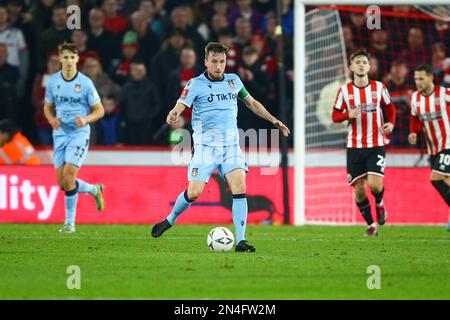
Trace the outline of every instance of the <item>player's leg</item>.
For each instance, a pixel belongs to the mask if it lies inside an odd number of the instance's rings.
[[[205,185],[209,180],[210,175],[213,173],[217,165],[214,160],[215,147],[199,146],[194,146],[192,158],[188,168],[188,180],[189,182],[188,189],[181,192],[178,197],[170,214],[162,221],[154,225],[151,232],[152,236],[156,238],[161,236],[164,232],[175,224],[178,217],[191,206],[192,202],[196,200],[202,193]]]
[[[78,173],[79,168],[70,163],[66,163],[63,167],[62,176],[62,180],[63,188],[65,192],[65,209],[66,216],[65,223],[62,229],[60,229],[60,232],[75,232],[75,223],[76,209],[78,197],[78,189],[76,183],[76,177]]]
[[[367,159],[366,165],[368,172],[368,184],[371,191],[375,199],[377,220],[379,225],[384,225],[387,219],[387,211],[385,205],[383,201],[384,187],[383,182],[384,178],[385,162],[385,151],[384,147],[376,147],[371,149],[371,151]]]
[[[233,200],[232,208],[233,222],[235,227],[236,241],[236,246],[235,250],[239,252],[255,252],[255,247],[247,243],[245,236],[246,225],[247,221],[248,209],[246,194],[246,172],[248,172],[248,168],[239,145],[230,145],[232,146],[223,147],[223,162],[219,167],[219,173],[227,182],[231,189]]]
[[[246,194],[246,187],[245,178],[246,174],[244,170],[239,168],[225,174],[226,179],[230,187],[232,193],[233,199],[232,210],[233,218],[233,222],[235,227],[236,239],[236,251],[241,252],[255,252],[255,247],[247,243],[245,236],[246,225],[247,221],[248,209]]]
[[[67,147],[66,158],[66,162],[72,163],[80,169],[86,157],[89,147],[89,139],[82,137],[70,142]],[[103,194],[104,185],[100,183],[95,184],[91,184],[82,180],[77,178],[76,181],[78,192],[82,193],[89,194],[94,197],[98,211],[103,211],[104,207],[104,203]]]
[[[366,222],[368,226],[367,233],[369,235],[377,235],[377,229],[372,217],[370,204],[366,194],[366,181],[367,171],[365,163],[365,157],[368,150],[352,148],[347,148],[347,164],[348,182],[353,188],[354,197],[357,207],[358,207],[363,218]]]

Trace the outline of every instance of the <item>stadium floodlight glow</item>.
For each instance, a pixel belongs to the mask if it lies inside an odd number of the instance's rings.
[[[311,162],[318,160],[317,154],[307,154],[307,129],[311,127],[306,118],[306,112],[308,105],[306,87],[313,85],[321,85],[319,80],[317,84],[307,81],[307,70],[314,62],[306,59],[307,41],[307,20],[311,12],[306,13],[306,5],[322,5],[330,6],[329,11],[334,11],[337,16],[336,22],[324,38],[330,46],[341,47],[343,51],[341,68],[346,72],[347,66],[343,34],[338,11],[331,6],[337,5],[363,6],[380,5],[413,5],[429,16],[444,21],[449,21],[449,15],[445,15],[450,9],[449,0],[438,0],[434,1],[400,0],[389,1],[385,0],[365,1],[339,0],[335,1],[325,0],[295,0],[294,21],[295,25],[294,42],[294,68],[295,72],[294,91],[294,166],[295,170],[294,189],[295,200],[294,205],[294,225],[317,224],[329,224],[352,223],[352,221],[338,219],[326,221],[316,221],[308,220],[306,204],[307,200],[306,185],[306,168],[311,166]],[[328,192],[328,197],[339,198],[339,191],[331,185]],[[320,39],[314,38],[311,42],[317,42],[315,49],[310,46],[309,50],[320,51]],[[345,147],[342,147],[342,151],[338,160],[345,163]],[[439,5],[441,10],[438,15],[429,9]],[[330,68],[330,64],[321,66],[325,73]],[[355,210],[351,202],[345,210]],[[320,197],[317,201],[318,205],[322,205]],[[351,188],[341,192],[351,192]],[[335,209],[330,205],[330,212]],[[326,60],[333,57],[325,56]],[[323,180],[328,179],[324,174]]]

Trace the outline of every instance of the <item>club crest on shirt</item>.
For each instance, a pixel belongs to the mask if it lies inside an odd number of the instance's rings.
[[[372,92],[372,99],[377,99],[377,92]]]
[[[80,93],[81,91],[81,85],[79,84],[75,84],[75,88],[74,89],[76,93]]]
[[[234,82],[232,81],[234,80],[229,80],[227,81],[230,88],[234,88],[235,86]]]
[[[192,171],[192,176],[194,177],[198,175],[198,168],[193,168]]]

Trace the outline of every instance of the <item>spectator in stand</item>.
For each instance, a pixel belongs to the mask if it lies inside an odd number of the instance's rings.
[[[189,9],[185,6],[181,6],[173,9],[171,13],[171,25],[169,28],[169,33],[173,31],[173,30],[177,30],[183,34],[186,39],[190,39],[192,41],[197,54],[199,55],[203,53],[204,47],[204,41],[201,35],[197,31],[194,27],[189,25]]]
[[[96,129],[97,145],[113,146],[119,144],[119,133],[120,115],[117,100],[114,96],[107,96],[102,98],[102,103],[105,109],[105,113],[104,117],[100,119],[97,123]]]
[[[74,29],[72,32],[71,39],[72,43],[74,43],[78,50],[79,60],[77,64],[77,69],[82,70],[85,62],[87,58],[92,57],[97,59],[100,60],[100,56],[97,52],[93,50],[89,50],[87,46],[88,37],[86,31],[83,29]]]
[[[407,62],[410,70],[413,70],[420,65],[429,63],[431,57],[430,50],[424,46],[424,36],[423,31],[419,28],[414,27],[409,30],[408,35],[408,48],[402,51],[400,57],[401,60]]]
[[[26,21],[32,24],[34,31],[34,36],[35,38],[41,35],[43,31],[51,27],[52,23],[53,7],[55,3],[55,0],[36,0],[38,1],[33,1],[33,3],[25,15],[25,21]]]
[[[363,47],[367,48],[368,46],[369,48],[369,40],[367,36],[366,18],[365,13],[361,12],[351,12],[349,15],[348,24],[351,28],[355,43],[358,48]]]
[[[112,67],[111,76],[114,81],[120,85],[124,85],[127,80],[128,82],[130,71],[130,67],[131,63],[136,56],[138,51],[138,37],[134,31],[129,31],[124,35],[121,46],[122,55],[121,59],[112,61]]]
[[[252,35],[250,43],[251,43],[251,47],[255,48],[258,53],[258,61],[262,64],[261,68],[267,75],[270,81],[275,81],[277,73],[277,65],[275,53],[267,44],[266,38],[261,33],[257,33]]]
[[[242,54],[242,62],[239,66],[237,72],[245,87],[248,91],[252,93],[252,96],[266,106],[267,110],[272,113],[267,102],[266,95],[269,88],[269,81],[266,73],[261,70],[261,64],[258,60],[258,52],[255,48],[248,46],[243,49]],[[239,127],[245,130],[252,128],[268,128],[272,126],[266,125],[264,119],[251,117],[250,114],[253,112],[249,109],[244,107],[239,110],[238,117]]]
[[[117,0],[103,0],[102,8],[105,14],[104,28],[112,33],[120,36],[124,34],[128,28],[128,22],[126,18],[118,11],[118,7]]]
[[[389,43],[388,31],[383,29],[375,29],[371,34],[371,46],[372,56],[374,56],[378,59],[379,63],[379,70],[382,75],[387,74],[390,70],[390,64],[395,58],[394,52]]]
[[[443,65],[444,72],[443,79],[443,85],[447,87],[448,89],[450,86],[450,57],[448,57],[444,60]]]
[[[182,49],[186,47],[194,48],[192,41],[186,39],[183,34],[181,30],[175,29],[163,43],[161,47],[161,51],[158,52],[153,59],[152,64],[151,72],[150,73],[158,87],[159,92],[165,92],[165,85],[167,82],[167,78],[170,72],[175,69],[179,66],[180,54]]]
[[[222,31],[226,30],[229,28],[229,24],[227,19],[225,15],[221,14],[216,14],[212,16],[211,21],[211,26],[210,37],[209,37],[211,41],[217,41],[219,33]]]
[[[233,41],[238,51],[238,56],[241,56],[241,51],[242,53],[243,48],[250,45],[250,41],[252,34],[251,24],[250,21],[244,18],[239,18],[235,20],[235,31],[236,35]]]
[[[369,60],[370,68],[369,74],[369,78],[372,80],[381,81],[383,76],[380,70],[380,65],[379,61],[375,56],[371,56]]]
[[[104,12],[100,9],[94,8],[89,11],[89,28],[87,44],[88,49],[96,51],[100,55],[103,69],[107,70],[111,67],[111,63],[113,59],[117,59],[120,55],[119,51],[120,44],[120,40],[119,36],[115,35],[109,31],[105,30],[103,26],[105,17]]]
[[[47,58],[50,52],[57,50],[57,46],[65,41],[69,42],[71,37],[71,30],[67,29],[66,24],[67,17],[66,8],[64,5],[58,4],[53,7],[52,15],[52,19],[53,25],[49,28],[44,31],[40,36],[38,42],[38,51],[39,55],[38,60],[38,69],[41,71],[45,70]]]
[[[396,122],[395,129],[390,137],[390,145],[397,147],[404,147],[408,146],[407,139],[409,132],[409,113],[410,115],[409,103],[410,97],[413,91],[408,79],[409,79],[408,75],[409,71],[406,63],[400,60],[394,60],[392,64],[390,72],[385,78],[384,82],[390,93],[391,99],[396,107]]]
[[[227,59],[226,63],[227,63],[225,70],[226,73],[230,73],[235,72],[237,68],[238,58],[238,51],[237,45],[234,44],[233,39],[234,39],[232,31],[228,29],[226,29],[219,32],[218,37],[218,42],[224,44],[228,49]]]
[[[51,75],[59,71],[60,67],[58,59],[58,52],[54,51],[49,54],[47,61],[47,67],[44,73],[37,73],[34,79],[32,93],[32,103],[34,108],[35,114],[35,120],[39,142],[40,145],[50,146],[53,145],[53,141],[52,134],[53,129],[45,117],[43,110],[46,86],[49,78]]]
[[[221,14],[227,16],[230,10],[230,1],[224,0],[216,0],[218,1],[213,1],[213,10],[215,14]]]
[[[348,56],[347,58],[349,59],[349,55],[357,50],[353,37],[352,29],[347,25],[343,25],[342,28],[344,41],[346,49]]]
[[[16,127],[15,123],[8,119],[0,120],[0,165],[40,165],[40,160],[30,142]]]
[[[17,67],[10,65],[7,61],[8,51],[7,45],[3,43],[0,43],[0,111],[0,119],[5,118],[9,118],[13,120],[18,121],[18,117],[19,115],[17,105],[17,97],[15,88],[16,88],[19,77],[19,71]]]
[[[140,11],[135,11],[131,16],[132,26],[138,37],[138,51],[137,56],[139,60],[143,60],[146,64],[147,69],[151,66],[151,61],[155,55],[158,51],[160,46],[160,42],[158,38],[149,28],[149,21],[147,17],[144,12]]]
[[[25,93],[25,86],[28,75],[29,61],[29,56],[24,36],[21,30],[9,26],[8,17],[8,12],[6,7],[0,5],[0,42],[6,44],[8,48],[7,60],[9,64],[18,68],[19,70],[19,78],[15,89],[17,93],[18,97],[23,97]]]
[[[130,145],[149,145],[156,142],[151,140],[155,133],[162,124],[155,121],[160,115],[162,110],[161,101],[158,90],[155,84],[147,77],[147,73],[145,63],[141,61],[134,61],[131,65],[131,80],[124,85],[119,103],[121,112],[121,120],[125,129],[125,142]]]
[[[242,18],[250,21],[251,27],[251,32],[261,31],[264,21],[264,16],[256,9],[252,7],[252,0],[236,0],[236,5],[230,12],[228,18],[229,24],[233,26],[239,18]]]
[[[90,78],[93,82],[101,98],[106,97],[110,97],[118,101],[121,91],[121,87],[109,78],[107,74],[103,72],[103,70],[99,60],[94,57],[88,57],[85,61],[84,66],[82,72]]]
[[[182,90],[190,79],[195,77],[199,75],[203,70],[197,64],[197,57],[195,51],[191,48],[185,48],[181,50],[180,59],[180,66],[169,74],[166,87],[166,97],[163,108],[164,108],[163,115],[162,124],[166,116],[170,110],[176,103],[176,102],[179,97]],[[183,113],[183,115],[189,122],[191,119],[191,108],[186,108]]]
[[[442,43],[437,43],[432,46],[432,50],[431,63],[433,70],[433,74],[435,83],[440,84],[443,82],[444,74],[444,63],[446,56],[446,48],[444,44]]]
[[[162,40],[163,36],[164,29],[163,22],[157,16],[156,7],[154,1],[150,0],[141,0],[140,3],[139,7],[139,11],[143,12],[146,17],[148,24],[149,30],[156,35],[159,39],[160,40]]]

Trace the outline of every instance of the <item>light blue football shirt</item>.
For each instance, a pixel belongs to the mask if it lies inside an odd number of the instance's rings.
[[[200,144],[212,146],[225,146],[239,144],[239,137],[237,125],[237,116],[238,108],[237,99],[245,100],[249,95],[239,76],[233,73],[225,73],[222,80],[211,80],[207,75],[207,71],[201,75],[191,79],[186,85],[182,92],[180,97],[177,102],[183,104],[192,109],[192,127],[194,132],[193,136],[194,144]]]
[[[91,79],[80,72],[70,81],[63,78],[61,70],[51,76],[47,83],[45,97],[45,101],[55,106],[56,116],[61,119],[61,127],[54,131],[54,135],[89,136],[90,134],[90,125],[79,128],[76,125],[75,120],[77,116],[85,117],[91,113],[91,106],[101,101],[100,97]]]

